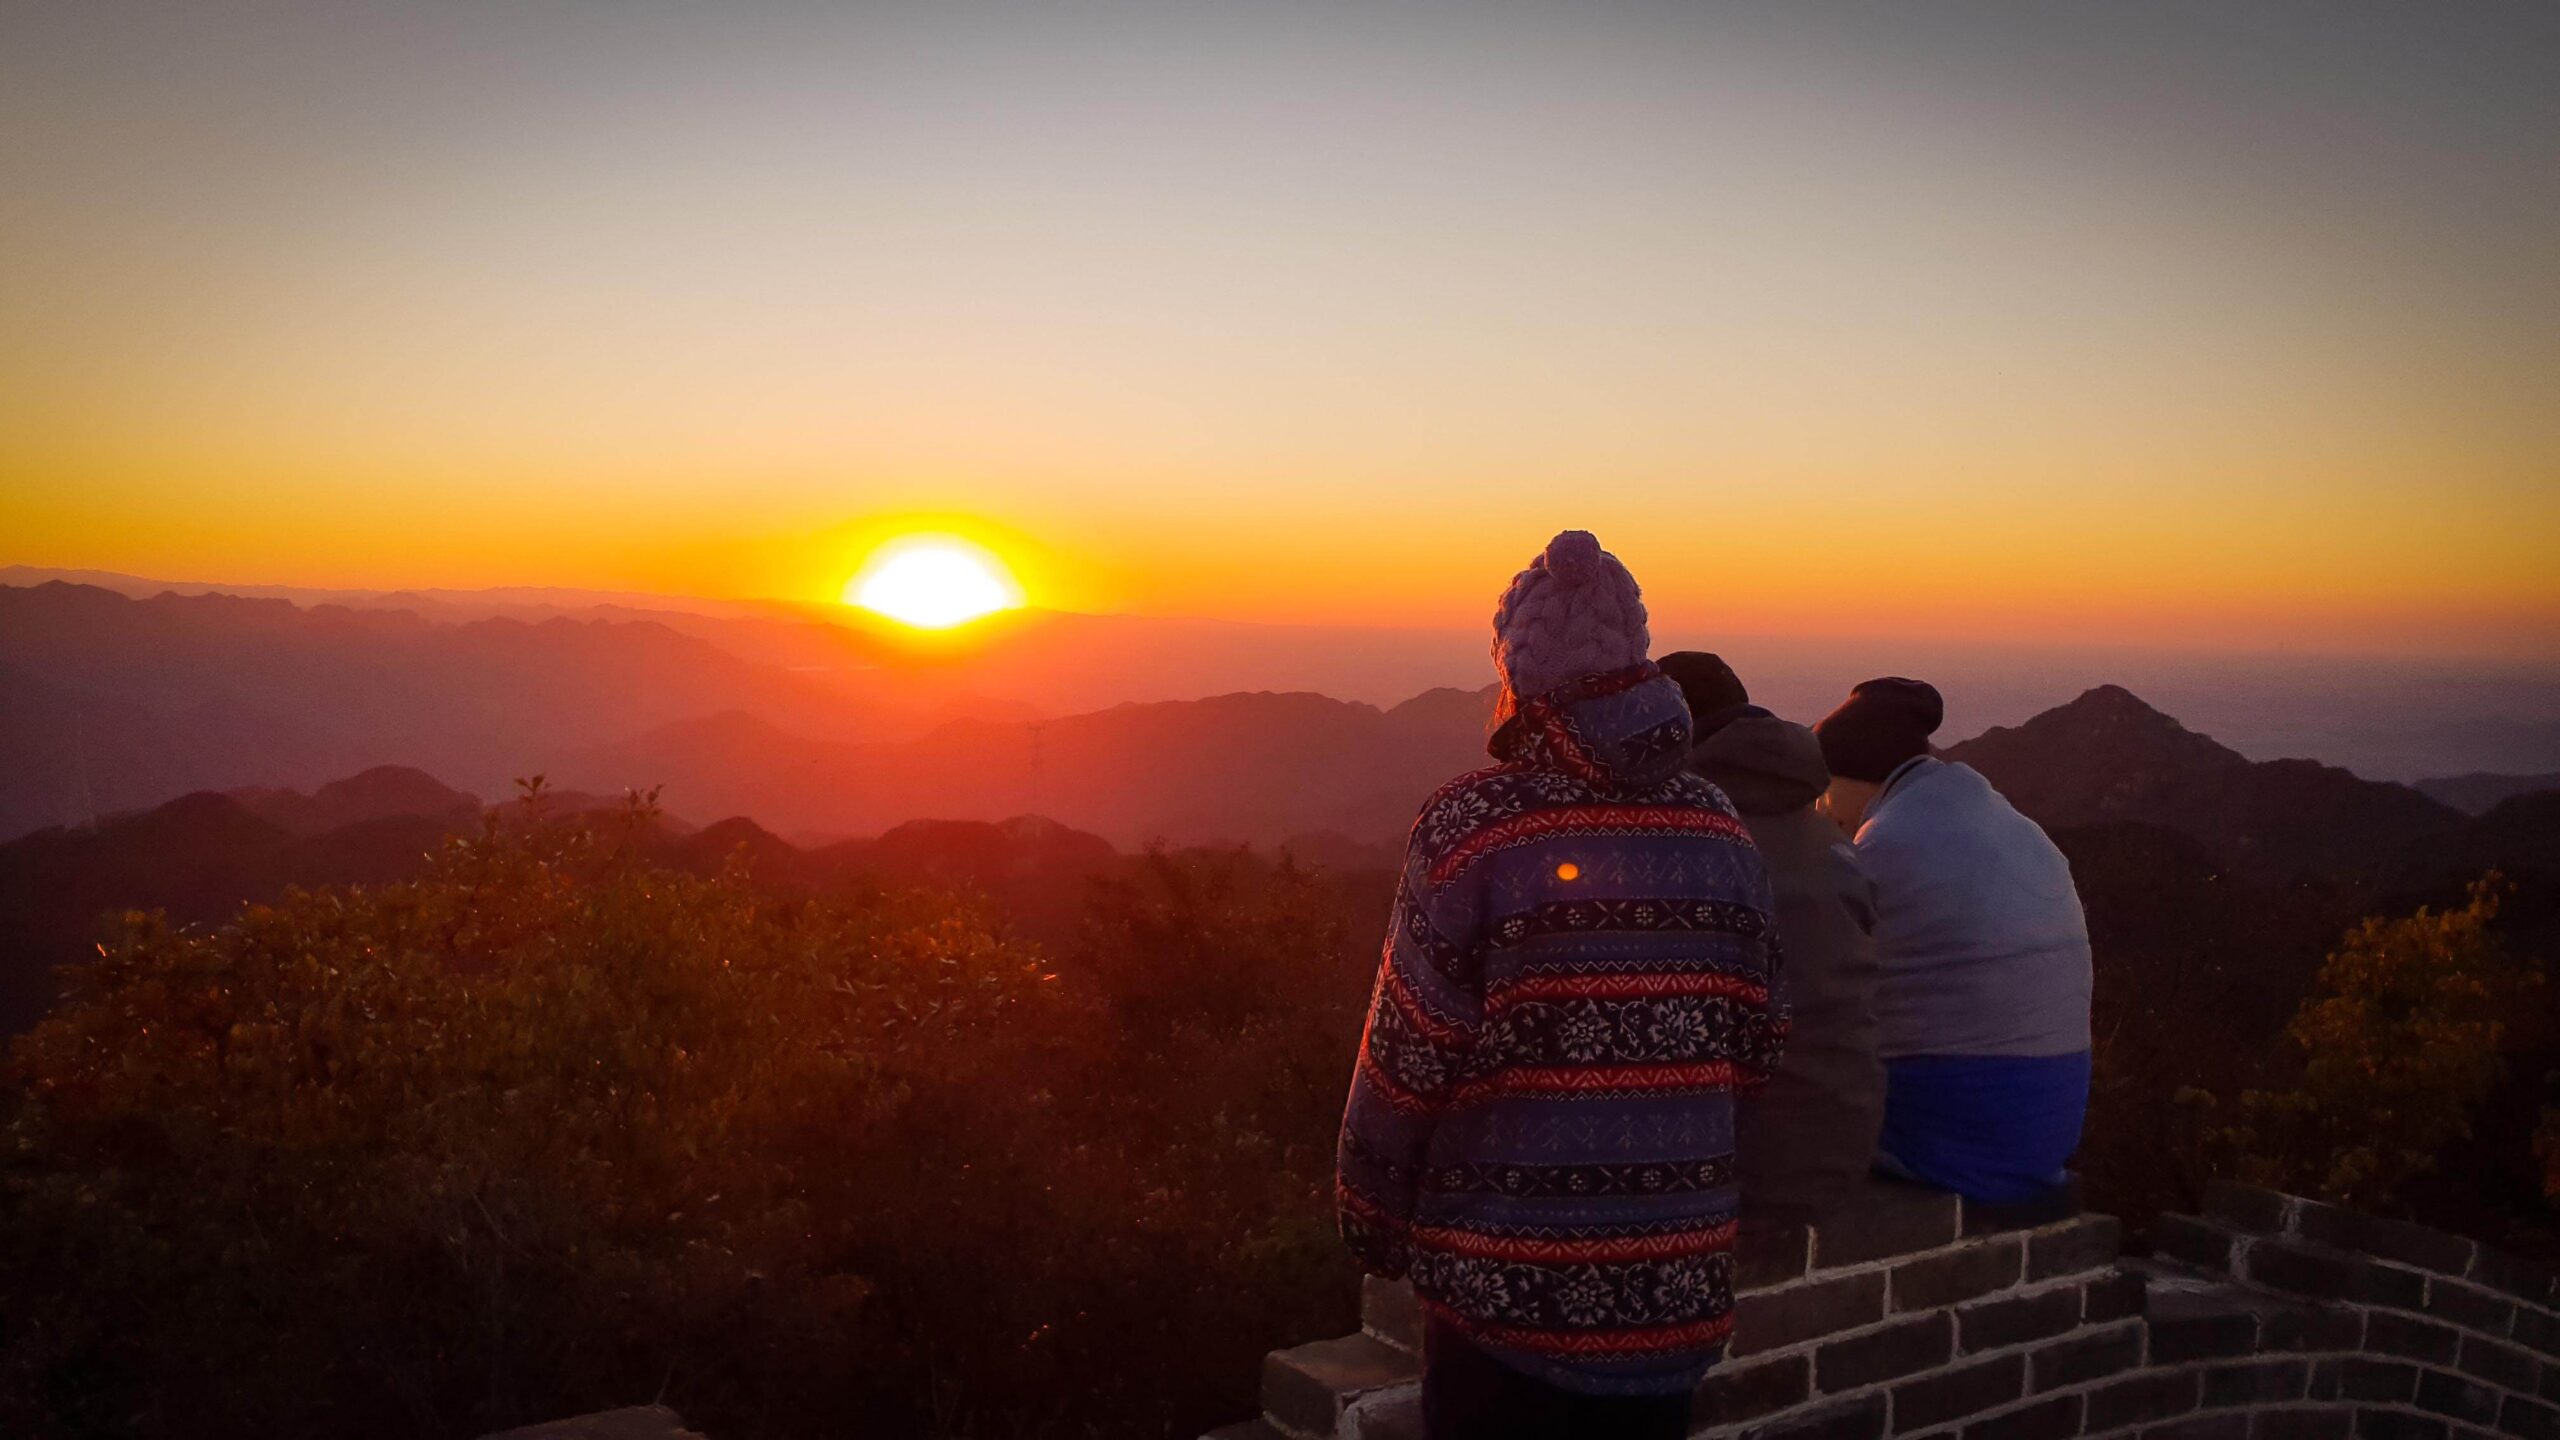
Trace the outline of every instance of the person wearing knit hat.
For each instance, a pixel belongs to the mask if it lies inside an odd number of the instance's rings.
[[[1699,651],[1662,656],[1658,664],[1684,688],[1697,731],[1687,763],[1691,772],[1716,785],[1737,807],[1770,874],[1786,956],[1777,989],[1791,1019],[1787,1050],[1762,1093],[1738,1106],[1737,1163],[1747,1223],[1756,1228],[1821,1223],[1859,1191],[1874,1162],[1884,1114],[1886,1081],[1875,1026],[1875,892],[1842,834],[1818,809],[1832,781],[1821,744],[1809,729],[1752,704],[1741,680],[1721,658]]]
[[[1857,858],[1876,888],[1875,942],[1881,971],[1874,1008],[1887,1079],[1878,1168],[1996,1205],[2039,1203],[2068,1181],[2064,1168],[2078,1143],[2089,1091],[2092,966],[2085,916],[2065,857],[2038,825],[2018,811],[1973,767],[1932,754],[1927,740],[1944,719],[1939,692],[1919,681],[1890,677],[1861,683],[1815,730],[1834,777],[1824,807],[1853,838]]]
[[[1645,608],[1633,576],[1586,531],[1564,531],[1509,584],[1494,615],[1492,657],[1505,697],[1489,746],[1498,764],[1454,779],[1425,802],[1413,827],[1337,1146],[1336,1202],[1340,1233],[1372,1274],[1409,1277],[1424,1312],[1421,1400],[1425,1433],[1441,1440],[1484,1435],[1683,1437],[1694,1385],[1721,1354],[1733,1307],[1726,1271],[1741,1196],[1734,1182],[1735,1097],[1764,1083],[1782,1048],[1786,1017],[1772,995],[1778,956],[1770,879],[1739,815],[1716,788],[1683,770],[1692,724],[1680,687],[1649,661]]]

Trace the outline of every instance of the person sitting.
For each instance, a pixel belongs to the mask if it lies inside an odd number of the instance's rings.
[[[1747,1221],[1780,1226],[1813,1222],[1848,1198],[1871,1169],[1884,1116],[1886,1086],[1873,1009],[1877,979],[1874,889],[1842,835],[1817,809],[1832,779],[1813,732],[1751,703],[1744,683],[1717,654],[1676,651],[1657,662],[1688,698],[1694,733],[1686,768],[1722,791],[1738,809],[1770,874],[1783,959],[1775,989],[1790,1018],[1787,1049],[1762,1092],[1737,1104],[1737,1162]]]
[[[1943,721],[1943,699],[1925,682],[1889,677],[1865,681],[1814,729],[1833,779],[1824,808],[1853,838],[1858,859],[1876,888],[1877,1020],[1888,1080],[1878,1168],[1995,1204],[2036,1203],[2068,1181],[2064,1168],[2079,1141],[2090,1084],[2092,960],[2084,913],[2065,857],[2038,825],[2018,811],[1972,768],[1931,755],[1928,740]]]

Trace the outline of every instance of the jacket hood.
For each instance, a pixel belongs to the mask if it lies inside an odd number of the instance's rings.
[[[1561,771],[1607,791],[1636,791],[1658,786],[1680,772],[1690,745],[1691,721],[1679,686],[1649,662],[1628,669],[1577,679],[1529,700],[1492,735],[1488,748],[1499,761]]]
[[[1827,790],[1831,779],[1818,738],[1810,729],[1754,708],[1696,743],[1686,767],[1722,789],[1746,817],[1789,813],[1811,805]]]

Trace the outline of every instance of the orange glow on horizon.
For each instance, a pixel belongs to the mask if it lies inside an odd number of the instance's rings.
[[[921,630],[945,630],[1025,604],[1024,592],[1001,558],[986,548],[950,534],[922,534],[899,537],[871,553],[861,571],[843,585],[842,601]]]

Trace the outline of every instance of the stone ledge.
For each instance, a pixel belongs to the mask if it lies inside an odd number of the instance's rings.
[[[704,1440],[699,1434],[686,1428],[676,1412],[664,1406],[648,1405],[600,1412],[490,1434],[480,1440]]]

